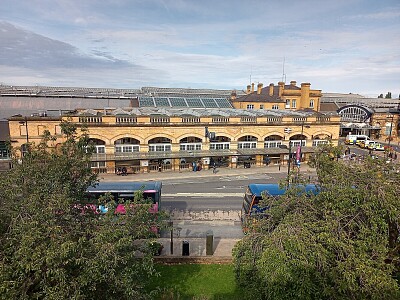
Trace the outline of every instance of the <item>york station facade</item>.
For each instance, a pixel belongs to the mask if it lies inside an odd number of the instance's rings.
[[[314,110],[274,109],[197,108],[155,107],[132,107],[128,108],[78,110],[59,116],[14,116],[8,119],[11,141],[14,148],[21,149],[22,156],[28,142],[38,144],[45,129],[57,137],[54,146],[63,141],[60,124],[63,120],[85,126],[95,150],[91,164],[93,171],[101,173],[114,173],[119,168],[125,167],[129,173],[136,173],[192,170],[193,167],[207,169],[213,165],[231,168],[258,166],[269,164],[288,164],[289,154],[301,150],[301,161],[306,161],[318,145],[330,141],[334,144],[338,143],[339,136],[340,118],[337,114],[324,114]]]

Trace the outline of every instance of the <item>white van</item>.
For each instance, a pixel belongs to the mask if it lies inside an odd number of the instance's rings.
[[[362,141],[366,141],[371,139],[368,136],[364,135],[352,135],[350,134],[346,136],[345,144],[352,145],[357,144],[357,145]]]

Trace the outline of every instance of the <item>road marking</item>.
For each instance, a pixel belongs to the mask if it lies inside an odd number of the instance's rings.
[[[212,198],[231,197],[242,197],[244,196],[244,192],[240,193],[184,193],[164,194],[163,192],[162,197],[199,197]]]

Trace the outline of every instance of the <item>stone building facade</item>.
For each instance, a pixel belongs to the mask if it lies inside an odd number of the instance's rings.
[[[260,166],[270,163],[275,164],[284,164],[288,162],[289,154],[301,150],[301,160],[305,161],[314,152],[317,145],[331,140],[334,144],[338,144],[340,117],[336,114],[324,114],[313,111],[269,109],[250,110],[222,108],[216,109],[164,108],[144,108],[83,110],[57,117],[41,116],[28,117],[16,116],[9,118],[10,137],[13,147],[24,152],[26,142],[38,144],[45,129],[57,137],[54,146],[63,140],[60,125],[61,120],[87,126],[89,135],[96,150],[92,158],[92,168],[98,172],[114,173],[118,168],[125,167],[130,173],[191,170],[194,166],[206,169],[215,163],[217,166],[233,168],[255,165]]]
[[[296,86],[296,81],[291,81],[289,85],[287,85],[283,82],[278,82],[277,86],[272,83],[267,87],[263,87],[263,83],[258,83],[256,91],[254,88],[254,83],[247,86],[246,95],[238,97],[233,93],[232,102],[233,106],[238,109],[283,109],[292,110],[307,109],[315,111],[320,111],[320,106],[321,90],[314,90],[310,89],[311,83],[301,83],[301,87]]]

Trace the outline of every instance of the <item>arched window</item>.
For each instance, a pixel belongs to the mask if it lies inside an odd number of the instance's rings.
[[[169,138],[163,137],[158,137],[151,139],[149,142],[149,152],[167,152],[171,151],[172,148],[171,141]]]
[[[180,151],[188,151],[201,150],[202,148],[202,139],[196,137],[190,136],[192,137],[187,137],[180,140]]]
[[[140,150],[140,142],[136,139],[127,137],[116,140],[114,143],[115,147],[115,153],[124,153],[139,152]]]
[[[105,152],[105,142],[102,140],[93,138],[89,140],[89,144],[94,146],[94,153],[100,154],[104,154]]]
[[[388,136],[392,135],[394,126],[393,127],[393,123],[389,122],[390,123],[386,123],[385,126],[385,135]]]
[[[328,142],[328,136],[325,134],[320,134],[322,135],[318,135],[313,137],[312,146],[315,147],[322,144],[327,144]]]
[[[217,136],[211,141],[210,142],[210,150],[219,150],[230,149],[230,138],[223,136]]]
[[[264,148],[279,148],[280,145],[282,145],[282,137],[277,135],[270,135],[272,136],[267,136],[264,140]]]
[[[238,139],[238,149],[244,149],[257,148],[257,143],[258,139],[255,137],[250,135],[246,135]]]

